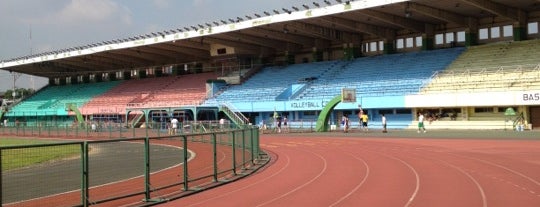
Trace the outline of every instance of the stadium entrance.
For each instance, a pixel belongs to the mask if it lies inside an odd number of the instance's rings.
[[[537,128],[535,127],[540,127],[540,106],[536,106],[538,107],[531,107],[530,110],[530,119],[531,123],[530,124],[532,125],[532,129]]]

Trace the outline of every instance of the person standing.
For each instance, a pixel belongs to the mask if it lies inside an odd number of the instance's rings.
[[[368,131],[368,122],[369,118],[367,113],[363,113],[362,118],[362,127],[364,131]]]
[[[281,133],[281,128],[282,120],[281,116],[278,116],[277,119],[277,132],[280,133]]]
[[[219,120],[220,130],[224,130],[225,126],[225,120],[223,117]]]
[[[348,114],[344,114],[342,118],[342,122],[344,133],[348,133],[349,123],[349,119],[347,115]]]
[[[172,131],[173,135],[176,135],[178,126],[178,122],[180,122],[175,118],[173,117],[171,121],[171,122]]]
[[[419,114],[418,117],[418,131],[416,132],[420,133],[422,131],[424,133],[426,133],[426,130],[424,124],[424,119],[425,119],[423,114],[421,113],[417,113]]]
[[[284,132],[288,132],[288,127],[287,124],[288,126],[288,121],[287,116],[284,116],[283,119]]]
[[[387,120],[384,113],[382,115],[382,123],[383,131],[381,132],[386,133],[387,133]]]
[[[361,129],[359,128],[363,128],[363,124],[362,117],[364,113],[362,108],[361,105],[358,105],[359,109],[358,116],[359,124],[358,128]]]

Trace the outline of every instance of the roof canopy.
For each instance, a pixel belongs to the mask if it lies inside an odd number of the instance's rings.
[[[249,15],[163,31],[122,39],[110,40],[97,43],[0,61],[0,69],[45,77],[59,77],[101,72],[109,72],[149,67],[174,65],[195,62],[209,61],[220,56],[211,51],[224,47],[234,48],[235,54],[256,57],[264,57],[313,51],[351,44],[357,46],[369,41],[392,41],[399,37],[412,36],[433,35],[437,33],[463,30],[476,32],[480,28],[507,25],[523,27],[531,20],[540,20],[540,3],[536,0],[418,0],[411,1],[403,0],[388,0],[384,1],[368,0],[351,1],[333,0],[325,0],[324,2],[270,11],[261,14]]]

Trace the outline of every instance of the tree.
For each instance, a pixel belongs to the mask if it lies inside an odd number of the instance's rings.
[[[16,98],[23,98],[33,94],[34,92],[35,94],[35,90],[30,88],[31,89],[20,88],[16,88],[15,90],[16,94]],[[4,99],[13,99],[13,90],[11,89],[4,92]]]

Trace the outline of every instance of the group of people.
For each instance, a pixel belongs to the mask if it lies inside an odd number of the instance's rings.
[[[359,121],[359,128],[360,128],[365,132],[369,131],[368,125],[369,117],[367,113],[362,110],[361,105],[360,108],[358,115]],[[344,114],[341,122],[344,133],[348,133],[350,126],[350,122],[349,118],[347,114]],[[382,128],[383,128],[382,132],[385,133],[387,132],[387,122],[386,118],[384,114],[381,114],[382,124]]]
[[[359,121],[359,125],[362,129],[362,130],[367,132],[369,130],[368,127],[368,122],[369,118],[368,114],[363,111],[361,107],[360,106],[360,110],[358,114]],[[418,115],[418,128],[417,132],[420,133],[426,133],[427,131],[424,124],[425,118],[423,113],[419,112]],[[343,130],[344,133],[348,133],[350,125],[350,121],[348,115],[344,113],[341,123]],[[381,116],[382,131],[383,133],[387,133],[387,121],[386,117],[384,113],[382,113]]]

